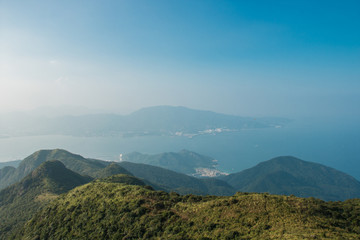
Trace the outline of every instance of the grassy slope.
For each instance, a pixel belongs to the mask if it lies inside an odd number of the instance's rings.
[[[263,194],[239,194],[229,197],[201,196],[190,195],[182,196],[175,193],[167,193],[160,191],[156,191],[140,186],[132,186],[119,183],[97,181],[77,188],[55,200],[26,224],[16,238],[21,239],[146,239],[150,238],[165,239],[286,239],[322,238],[335,239],[339,238],[348,239],[360,239],[360,199],[342,202],[325,202],[321,200]]]

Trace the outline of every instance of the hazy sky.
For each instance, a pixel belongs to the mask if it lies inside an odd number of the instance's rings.
[[[331,117],[341,115],[349,118],[360,117],[360,1],[256,1],[166,0],[162,1],[134,0],[115,1],[35,0],[22,1],[14,0],[0,0],[0,39],[1,49],[0,112],[35,108],[44,105],[71,105],[122,113],[127,113],[142,107],[157,105],[178,105],[240,115],[297,117],[304,116]]]

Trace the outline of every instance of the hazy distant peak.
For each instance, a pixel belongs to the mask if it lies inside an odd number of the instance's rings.
[[[161,106],[155,106],[142,108],[136,111],[131,114],[132,115],[151,113],[159,114],[168,113],[191,113],[195,112],[208,113],[214,113],[216,112],[209,111],[192,109],[187,107],[181,106],[159,105]]]

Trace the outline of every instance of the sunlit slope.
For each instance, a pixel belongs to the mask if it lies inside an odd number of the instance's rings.
[[[17,239],[147,239],[151,238],[160,239],[301,239],[308,238],[335,239],[339,238],[348,239],[358,239],[360,235],[360,200],[351,200],[344,202],[325,202],[321,200],[263,194],[245,194],[239,193],[230,197],[200,196],[189,195],[181,196],[175,193],[170,194],[160,191],[155,191],[142,186],[113,182],[108,179],[96,181],[74,189],[54,201],[27,223],[17,236]]]

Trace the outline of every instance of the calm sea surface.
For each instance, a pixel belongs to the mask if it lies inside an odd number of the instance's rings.
[[[305,124],[301,125],[293,123],[283,128],[247,130],[223,133],[216,135],[202,135],[191,138],[183,137],[133,137],[129,138],[117,137],[78,137],[53,135],[47,136],[14,137],[6,138],[0,138],[0,162],[21,159],[40,149],[48,149],[61,148],[86,157],[108,160],[119,160],[119,153],[128,153],[134,151],[145,153],[159,153],[169,151],[178,151],[186,149],[213,157],[219,161],[219,169],[228,172],[237,172],[253,166],[262,161],[268,160],[274,157],[286,155],[291,155],[307,161],[318,162],[345,172],[360,180],[360,128],[355,125],[337,124]]]

